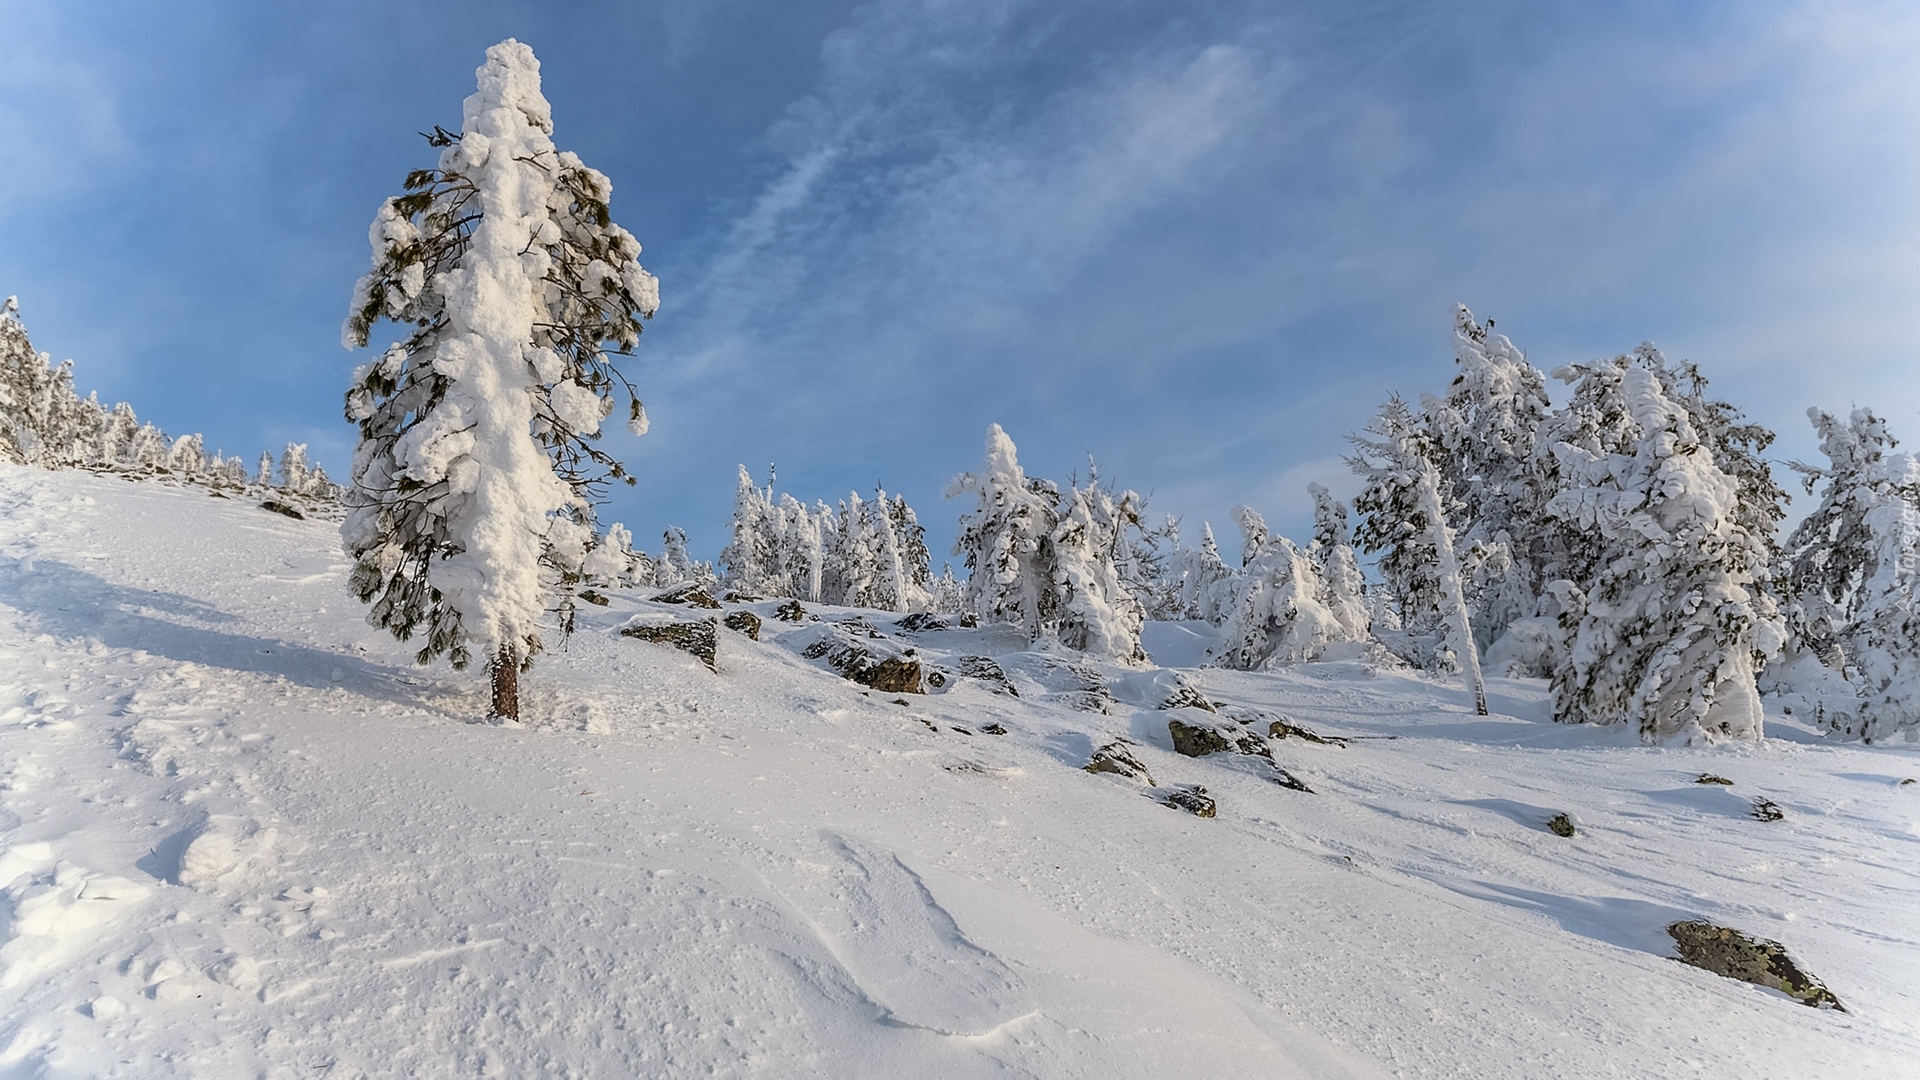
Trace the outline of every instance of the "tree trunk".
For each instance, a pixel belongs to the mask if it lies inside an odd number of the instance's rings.
[[[517,651],[512,644],[504,645],[489,665],[492,701],[489,717],[494,719],[519,720],[519,705],[517,688],[518,660]]]
[[[1419,497],[1429,518],[1429,532],[1436,551],[1441,579],[1442,604],[1451,609],[1446,615],[1452,624],[1449,636],[1453,638],[1474,696],[1476,715],[1489,715],[1481,666],[1464,596],[1462,576],[1451,532],[1446,523],[1439,497],[1436,471],[1430,463],[1422,461]]]

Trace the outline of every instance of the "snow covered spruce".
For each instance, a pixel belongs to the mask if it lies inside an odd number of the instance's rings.
[[[641,246],[609,217],[609,179],[553,145],[550,106],[540,91],[539,64],[529,47],[511,39],[489,48],[457,135],[436,127],[428,142],[441,151],[437,166],[408,173],[405,193],[383,203],[370,231],[374,266],[357,284],[342,339],[349,348],[362,348],[382,320],[405,327],[405,336],[355,372],[345,412],[360,427],[343,533],[355,595],[371,606],[370,619],[403,639],[422,632],[421,662],[442,654],[463,668],[476,652],[489,664],[494,715],[518,717],[517,673],[542,646],[536,627],[550,605],[572,603],[554,584],[578,579],[598,544],[591,495],[607,479],[629,479],[620,464],[593,445],[618,391],[625,394],[632,431],[645,432],[645,411],[605,348],[629,354],[658,305],[658,283],[637,261]]]

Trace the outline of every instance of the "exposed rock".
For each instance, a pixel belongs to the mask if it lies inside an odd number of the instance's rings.
[[[919,660],[911,656],[879,656],[862,645],[835,641],[829,637],[823,637],[807,647],[801,654],[805,659],[823,659],[844,677],[855,682],[883,692],[920,694],[925,692],[922,666]]]
[[[1570,838],[1576,835],[1576,828],[1570,816],[1564,811],[1553,816],[1547,823],[1547,828],[1556,835],[1566,838]]]
[[[946,687],[951,679],[951,675],[942,668],[928,666],[925,677],[928,686],[937,689]]]
[[[751,640],[758,641],[762,623],[758,616],[748,611],[735,611],[727,614],[724,619],[724,625],[728,628],[743,634]]]
[[[1268,777],[1276,784],[1288,789],[1310,794],[1314,793],[1312,788],[1283,768],[1275,764],[1273,767],[1274,775]]]
[[[1206,698],[1202,692],[1183,677],[1175,674],[1174,684],[1165,698],[1155,707],[1162,710],[1168,710],[1186,707],[1198,708],[1208,712],[1217,712],[1214,704]]]
[[[975,656],[961,656],[956,662],[962,676],[984,682],[992,692],[1018,697],[1018,693],[998,663],[991,658]]]
[[[609,606],[610,602],[609,598],[591,588],[580,591],[577,595],[580,600],[593,605],[603,607]]]
[[[688,582],[665,589],[651,598],[655,603],[684,604],[711,609],[719,609],[723,606],[709,594],[700,582]]]
[[[1778,804],[1765,797],[1759,797],[1753,801],[1750,811],[1751,816],[1761,821],[1769,822],[1782,820],[1784,816],[1784,811]]]
[[[1710,773],[1703,773],[1698,776],[1694,782],[1697,784],[1710,784],[1731,786],[1734,782],[1729,779]]]
[[[870,639],[878,639],[882,636],[876,628],[862,616],[855,615],[849,617],[833,620],[834,624],[849,633],[858,636],[863,636]]]
[[[983,733],[991,735],[1003,735],[1007,734],[1007,728],[996,722],[985,725],[980,729]]]
[[[1910,777],[1902,779],[1899,783],[1899,786],[1904,786],[1920,783],[1920,781]]]
[[[1084,770],[1093,773],[1109,773],[1128,779],[1144,781],[1148,786],[1155,786],[1155,782],[1145,766],[1132,755],[1125,742],[1117,741],[1108,744],[1095,751]],[[981,729],[990,734],[1005,734],[1005,729],[994,723]]]
[[[1339,746],[1346,746],[1350,740],[1342,737],[1324,737],[1283,717],[1272,720],[1268,726],[1268,738],[1285,739],[1291,737],[1298,737],[1308,742],[1324,745]]]
[[[1837,998],[1816,978],[1800,969],[1789,957],[1781,943],[1749,937],[1740,931],[1697,920],[1686,920],[1671,924],[1666,930],[1676,943],[1680,961],[1720,975],[1779,990],[1809,1006],[1847,1011]]]
[[[935,631],[942,631],[950,629],[950,624],[945,620],[933,614],[924,612],[915,612],[907,615],[896,623],[896,630],[903,633],[914,634]]]
[[[797,599],[789,599],[776,608],[775,618],[785,621],[797,623],[805,621],[807,617],[805,610]]]
[[[652,643],[669,646],[689,653],[702,661],[711,670],[716,671],[717,624],[711,620],[697,622],[677,622],[665,624],[642,624],[623,627],[620,631],[621,635]]]
[[[1216,816],[1217,807],[1214,799],[1209,795],[1205,787],[1198,785],[1181,785],[1168,790],[1157,796],[1157,800],[1163,805],[1173,808],[1182,809],[1202,818],[1212,818]]]
[[[1045,695],[1040,700],[1065,707],[1077,711],[1108,715],[1112,699],[1102,691],[1075,690]]]
[[[761,597],[738,591],[729,591],[721,598],[727,603],[752,603],[760,601]]]
[[[972,613],[962,613],[959,619],[959,627],[968,629],[977,628],[978,624],[977,616]]]
[[[261,508],[296,520],[304,520],[305,515],[293,506],[278,500],[268,499],[259,504]]]
[[[919,660],[905,657],[888,657],[853,678],[879,691],[891,693],[924,693],[922,666]]]
[[[1169,719],[1168,728],[1175,751],[1190,758],[1228,751],[1271,758],[1271,751],[1257,733],[1229,726],[1195,725],[1176,719]]]

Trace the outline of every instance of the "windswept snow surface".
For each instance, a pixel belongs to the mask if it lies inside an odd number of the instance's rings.
[[[1185,671],[1211,698],[1357,739],[1345,747],[1276,741],[1278,761],[1315,793],[1280,788],[1258,758],[1175,756],[1151,696],[1173,679],[1064,664],[987,630],[888,634],[929,660],[997,655],[1007,685],[962,677],[928,697],[864,693],[782,642],[822,631],[768,620],[762,643],[723,630],[717,676],[686,655],[613,633],[646,604],[621,595],[529,676],[526,726],[483,726],[483,677],[414,667],[346,595],[335,529],[189,489],[0,466],[0,1076],[1528,1077],[1920,1077],[1920,783],[1913,751],[1825,744],[1778,716],[1764,744],[1720,749],[1642,749],[1631,733],[1551,725],[1539,682],[1491,680],[1492,717],[1475,718],[1461,689],[1344,660],[1273,674]],[[1851,1011],[1823,1011],[1673,962],[1664,925],[1698,916],[1783,942]],[[1156,805],[1142,785],[1079,769],[1096,747],[1125,736],[1161,785],[1203,783],[1219,801],[1214,820]],[[1195,658],[1195,628],[1153,625],[1146,641]],[[1748,816],[1761,795],[1786,810],[1778,823]],[[1580,827],[1571,840],[1543,828],[1561,810]],[[1692,783],[1703,770],[1733,779],[1732,787]]]

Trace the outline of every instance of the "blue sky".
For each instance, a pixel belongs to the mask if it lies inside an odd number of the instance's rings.
[[[1645,339],[1699,363],[1721,393],[1780,433],[1779,458],[1811,455],[1804,408],[1870,405],[1920,441],[1920,7],[1895,3],[1364,3],[926,0],[835,2],[130,4],[0,3],[0,293],[18,293],[38,347],[75,359],[79,383],[165,427],[241,454],[304,440],[338,477],[352,445],[338,402],[354,363],[337,336],[375,206],[431,154],[415,132],[456,123],[486,44],[516,35],[541,56],[559,142],[614,178],[614,215],[646,245],[642,261],[662,279],[663,307],[629,366],[654,418],[648,437],[609,439],[641,479],[606,512],[645,539],[678,522],[708,556],[721,544],[736,462],[779,465],[781,487],[809,500],[881,484],[906,493],[943,543],[960,508],[939,497],[947,478],[976,464],[988,422],[1007,427],[1031,472],[1061,477],[1096,454],[1106,474],[1186,519],[1190,535],[1244,501],[1298,534],[1312,478],[1343,488],[1342,441],[1389,392],[1439,391],[1449,378],[1451,304],[1492,316],[1541,367],[1623,351]]]

